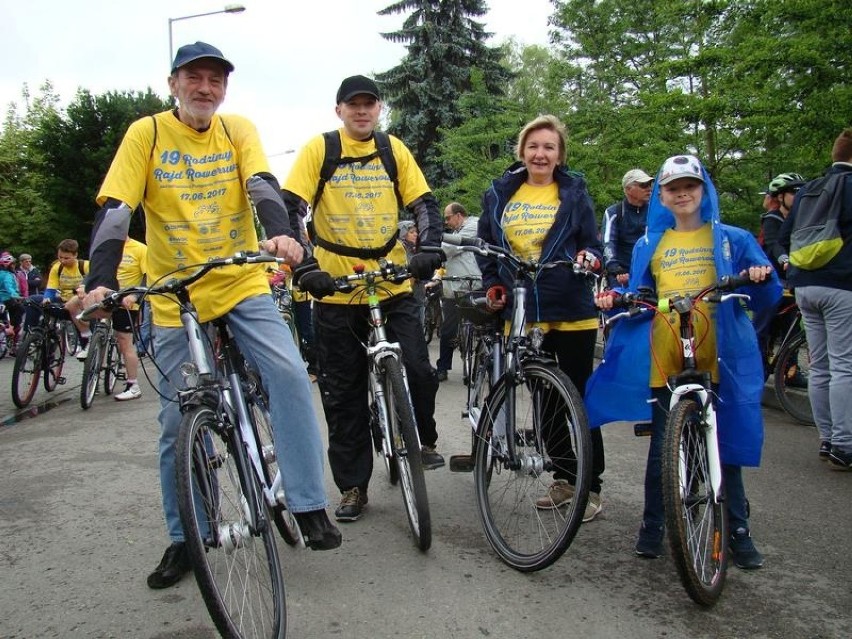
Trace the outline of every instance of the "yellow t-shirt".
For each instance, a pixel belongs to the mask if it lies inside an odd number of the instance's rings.
[[[712,225],[705,224],[697,230],[685,231],[667,230],[662,237],[651,260],[651,272],[656,283],[658,298],[664,299],[696,293],[715,282],[717,278],[713,254]],[[650,387],[663,387],[666,383],[667,377],[682,370],[683,354],[679,331],[680,325],[678,313],[672,311],[667,316],[655,315],[652,324],[652,349]],[[693,321],[698,369],[711,372],[712,381],[718,382],[718,368],[714,317],[715,305],[699,301],[692,316]]]
[[[257,250],[258,243],[253,211],[246,192],[246,179],[257,173],[270,171],[255,127],[243,117],[214,115],[209,129],[201,133],[181,122],[170,112],[156,114],[156,144],[152,150],[154,127],[149,116],[131,124],[119,148],[97,198],[99,205],[111,197],[126,203],[134,210],[141,201],[146,215],[147,271],[149,283],[154,284],[179,268],[176,278],[192,274],[191,266],[244,251]],[[243,300],[270,291],[262,269],[231,266],[212,270],[189,288],[201,321],[208,321],[225,314]],[[160,296],[152,296],[154,324],[175,327],[180,325],[178,305]]]
[[[128,237],[125,242],[122,258],[117,271],[117,277],[120,288],[136,286],[141,284],[145,276],[147,247],[146,245],[133,239]],[[138,305],[134,305],[133,309],[138,309]]]
[[[63,267],[60,275],[61,263],[57,260],[51,267],[48,277],[46,288],[57,290],[61,299],[66,302],[76,295],[76,290],[83,282],[85,275],[80,272],[77,259],[70,267]],[[89,273],[89,262],[86,260],[82,260],[84,273]]]
[[[355,248],[377,249],[387,244],[398,232],[399,211],[394,187],[378,156],[364,164],[358,162],[340,165],[327,183],[312,218],[317,236],[329,242]],[[312,205],[316,191],[320,172],[325,156],[325,144],[323,135],[311,139],[300,152],[283,187]],[[407,205],[430,191],[422,172],[410,152],[399,139],[389,135],[392,152],[397,164],[399,190],[403,203]],[[366,270],[376,270],[379,261],[342,256],[317,246],[313,251],[321,269],[336,277],[353,274],[353,265],[364,264]],[[376,152],[375,140],[359,141],[350,138],[341,127],[341,157],[363,157]],[[380,292],[381,299],[411,291],[411,283],[394,284],[382,282]],[[337,294],[323,298],[323,303],[346,304],[353,300],[364,303],[366,299],[356,294]],[[407,264],[406,252],[401,242],[397,242],[385,259],[395,264]]]
[[[538,186],[525,183],[512,195],[504,208],[501,220],[502,227],[513,253],[526,260],[540,260],[544,240],[547,233],[553,225],[559,205],[558,186],[555,181],[548,185]],[[557,322],[548,322],[528,323],[527,330],[535,326],[546,332],[553,330],[568,331],[597,329],[598,321],[595,317],[585,320]]]

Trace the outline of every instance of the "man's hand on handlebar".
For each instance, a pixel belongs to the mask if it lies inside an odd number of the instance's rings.
[[[83,308],[86,309],[101,303],[113,291],[106,287],[100,286],[88,292],[83,300]],[[102,310],[98,310],[91,314],[90,319],[105,319],[110,316],[110,312]]]
[[[285,259],[288,265],[293,266],[302,262],[304,258],[304,249],[300,243],[292,237],[284,235],[280,235],[266,240],[261,243],[264,250],[274,256]]]
[[[584,249],[584,250],[579,251],[575,257],[575,263],[581,270],[593,273],[599,272],[601,268],[601,261],[595,254],[590,251]]]
[[[489,312],[498,312],[505,308],[506,304],[506,289],[501,285],[496,285],[489,287],[486,293],[486,307]]]
[[[762,266],[752,266],[747,269],[742,271],[739,275],[747,275],[752,282],[757,283],[763,282],[765,280],[770,277],[772,271],[772,267],[767,265]]]
[[[597,307],[602,310],[611,310],[614,306],[615,300],[619,297],[619,293],[611,290],[607,290],[595,295],[594,302]]]

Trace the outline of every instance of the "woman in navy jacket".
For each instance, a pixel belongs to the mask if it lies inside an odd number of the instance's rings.
[[[600,270],[602,253],[598,237],[592,201],[583,178],[565,168],[566,148],[566,130],[564,125],[553,115],[543,115],[528,123],[519,134],[516,150],[518,162],[492,183],[483,197],[483,212],[478,225],[478,236],[485,241],[503,247],[524,258],[545,262],[561,260],[576,261],[588,270]],[[527,282],[526,320],[545,331],[544,349],[554,354],[561,368],[569,377],[582,395],[592,370],[599,317],[586,276],[576,274],[570,265],[561,265],[541,272],[534,282]],[[589,501],[583,521],[591,521],[601,510],[601,478],[605,465],[603,442],[599,428],[592,431],[593,462]],[[547,493],[537,500],[536,506],[541,509],[557,508],[571,500],[574,490],[570,469],[557,471]],[[506,266],[478,256],[484,287],[493,290],[500,285],[510,292],[514,276]],[[512,300],[499,299],[492,293],[487,296],[491,310],[507,313]]]

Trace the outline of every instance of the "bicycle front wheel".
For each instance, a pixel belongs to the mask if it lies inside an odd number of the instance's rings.
[[[80,339],[78,331],[72,320],[65,320],[61,322],[62,328],[62,338],[65,344],[66,353],[69,355],[76,355],[80,346]]]
[[[105,341],[105,335],[99,330],[95,330],[89,341],[89,345],[83,369],[83,380],[81,385],[80,394],[81,408],[88,409],[92,404],[97,391],[100,374],[104,357]]]
[[[241,442],[233,440],[231,431],[225,428],[215,411],[202,405],[184,415],[178,440],[176,478],[181,520],[197,583],[211,617],[222,636],[246,638],[283,638],[286,633],[285,590],[275,538],[267,510],[257,496],[259,489],[252,471],[245,467]]]
[[[121,354],[115,337],[111,337],[107,342],[107,346],[106,359],[104,369],[104,391],[106,395],[111,395],[120,376],[123,363]]]
[[[808,392],[808,381],[810,369],[810,355],[804,330],[788,342],[781,350],[776,359],[774,371],[774,387],[776,396],[781,406],[791,417],[804,424],[815,425]]]
[[[407,391],[399,361],[391,358],[387,358],[383,361],[382,382],[384,388],[393,450],[408,521],[415,543],[420,550],[425,551],[431,547],[431,520],[421,455],[420,442],[409,395]]]
[[[12,374],[12,398],[15,405],[19,408],[24,408],[32,401],[42,374],[43,359],[42,346],[43,335],[38,332],[30,332],[18,347]]]
[[[57,326],[55,329],[48,332],[45,337],[45,356],[46,358],[43,381],[45,390],[52,392],[59,383],[64,383],[62,376],[65,359],[65,343]]]
[[[476,439],[474,473],[477,507],[487,540],[503,561],[516,570],[527,572],[543,569],[557,560],[570,545],[580,526],[587,503],[591,471],[591,443],[587,416],[579,393],[565,374],[550,363],[524,362],[520,377],[505,375],[496,383],[480,417]],[[553,479],[562,479],[574,486],[574,497],[565,504],[542,504]]]
[[[702,407],[693,399],[685,399],[677,403],[667,419],[663,453],[662,476],[667,530],[671,549],[681,581],[690,597],[701,606],[712,606],[721,595],[726,575],[727,550],[728,542],[723,497],[715,493],[710,481],[710,463]]]

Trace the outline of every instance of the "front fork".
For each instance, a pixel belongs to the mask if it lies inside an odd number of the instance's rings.
[[[717,504],[721,499],[722,472],[719,449],[716,414],[711,395],[703,385],[692,383],[679,386],[673,390],[669,408],[670,412],[684,396],[693,395],[699,400],[702,408],[703,417],[701,421],[707,451],[708,461],[709,480],[714,493],[714,500]],[[680,470],[682,483],[684,485],[684,476],[685,470],[682,466]]]

